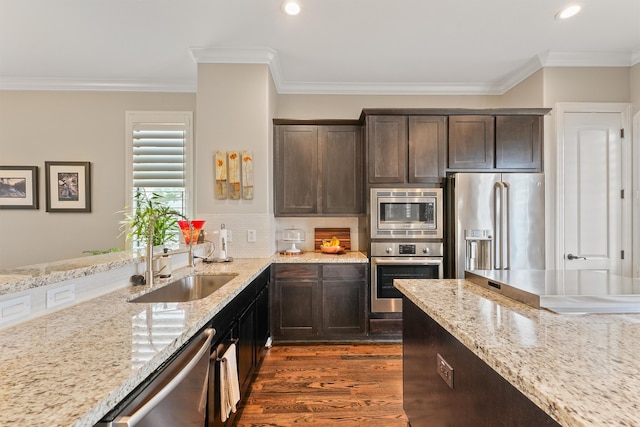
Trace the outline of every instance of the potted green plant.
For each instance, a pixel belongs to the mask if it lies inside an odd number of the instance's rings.
[[[122,212],[125,216],[124,220],[120,222],[121,235],[126,233],[126,239],[132,241],[134,247],[144,247],[147,243],[148,232],[151,221],[156,217],[152,246],[163,246],[173,242],[177,243],[179,230],[177,223],[178,217],[173,213],[176,210],[170,206],[171,196],[153,192],[150,196],[143,190],[137,189],[134,198],[134,210],[125,208]]]

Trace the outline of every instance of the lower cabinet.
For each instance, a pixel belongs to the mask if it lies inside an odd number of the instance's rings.
[[[506,426],[533,427],[558,426],[560,425],[449,333],[407,298],[403,298],[403,407],[412,427],[446,426],[450,427],[485,426]]]
[[[262,359],[266,341],[269,335],[269,319],[268,302],[270,275],[270,269],[263,272],[247,287],[213,318],[210,325],[217,330],[216,339],[212,347],[210,373],[210,385],[208,401],[207,427],[229,426],[234,425],[236,413],[232,413],[229,419],[225,422],[221,422],[220,407],[220,386],[219,382],[220,368],[219,360],[232,343],[235,343],[238,374],[238,379],[240,387],[241,405],[246,395],[254,374]]]
[[[271,295],[272,336],[274,340],[325,340],[356,339],[366,336],[367,292],[367,264],[276,264],[272,266],[272,279],[273,287]]]

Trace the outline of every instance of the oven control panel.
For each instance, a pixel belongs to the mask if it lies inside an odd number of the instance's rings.
[[[398,245],[398,253],[401,255],[415,255],[416,253],[416,245],[414,244],[402,244]]]
[[[421,256],[434,257],[443,257],[443,242],[423,242],[419,243],[411,242],[371,242],[371,256],[378,257],[382,256],[397,257],[417,257]]]

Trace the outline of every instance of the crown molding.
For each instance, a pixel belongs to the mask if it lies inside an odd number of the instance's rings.
[[[57,78],[22,78],[0,77],[0,90],[33,91],[87,91],[110,92],[160,92],[183,93],[196,93],[196,88],[195,82],[155,82],[128,80],[113,80]]]
[[[628,67],[640,63],[640,47],[630,52],[545,52],[533,57],[519,68],[507,74],[504,78],[488,83],[409,83],[313,82],[305,83],[284,81],[277,51],[266,47],[240,48],[194,47],[189,51],[197,64],[206,63],[268,64],[277,92],[281,94],[387,95],[502,95],[540,69],[546,67]],[[197,92],[197,82],[179,81],[154,82],[131,80],[48,78],[40,78],[0,77],[0,90],[84,91],[143,92],[160,92],[193,93]]]
[[[543,67],[627,67],[632,65],[632,52],[564,52],[550,51],[539,55]]]

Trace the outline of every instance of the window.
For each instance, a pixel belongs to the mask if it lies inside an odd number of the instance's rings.
[[[126,184],[127,204],[134,212],[136,196],[140,192],[150,198],[155,194],[167,199],[167,205],[188,217],[192,211],[192,167],[191,163],[192,141],[192,112],[126,112],[127,147],[127,175]],[[131,248],[141,247],[140,242],[134,241]],[[177,243],[177,234],[173,241]]]

